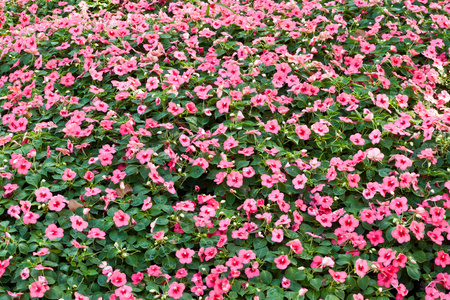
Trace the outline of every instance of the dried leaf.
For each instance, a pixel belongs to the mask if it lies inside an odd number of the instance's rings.
[[[366,35],[366,32],[364,30],[358,29],[355,32],[355,37],[357,38],[362,37],[360,38],[364,39]]]
[[[84,206],[80,203],[73,199],[69,200],[68,206],[71,211],[75,213],[76,210],[81,207],[82,208],[84,208]],[[89,220],[93,218],[91,217],[89,212],[86,216],[88,221]]]
[[[130,192],[134,191],[133,190],[133,188],[131,186],[127,185],[126,184],[124,189],[117,188],[116,190],[115,188],[115,190],[118,196],[118,198],[124,198],[124,196]]]

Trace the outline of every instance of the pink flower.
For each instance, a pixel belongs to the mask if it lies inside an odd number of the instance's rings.
[[[437,256],[435,260],[435,264],[441,266],[444,268],[448,265],[450,265],[450,255],[441,250],[437,254]]]
[[[443,240],[444,242],[444,237],[440,234],[442,233],[441,229],[437,228],[436,228],[432,231],[428,231],[427,234],[433,242],[439,245],[442,245]]]
[[[175,278],[183,278],[188,276],[188,274],[186,270],[187,269],[182,268],[180,269],[178,269],[176,273]]]
[[[195,103],[191,102],[190,102],[186,104],[186,108],[189,114],[190,113],[194,113],[198,111],[197,107],[196,107]]]
[[[67,167],[64,171],[63,176],[62,174],[62,179],[65,181],[72,180],[76,177],[76,173],[72,170],[68,168]]]
[[[328,267],[333,268],[335,264],[335,263],[332,258],[326,256],[324,257],[316,256],[313,258],[313,262],[311,264],[311,268],[318,268],[323,269],[321,268]]]
[[[327,125],[321,122],[315,122],[311,127],[312,130],[320,136],[324,136],[325,134],[329,132],[329,129]]]
[[[144,276],[145,275],[141,272],[137,272],[139,273],[134,274],[131,276],[132,282],[135,286],[136,285],[142,281]]]
[[[27,267],[23,269],[20,273],[20,275],[22,280],[26,280],[28,277],[29,279],[30,273],[29,267],[28,269]]]
[[[223,144],[224,150],[228,151],[229,150],[239,145],[239,142],[236,140],[231,136],[226,139]]]
[[[68,202],[62,195],[56,195],[51,198],[48,204],[49,210],[56,211],[60,211],[65,207]]]
[[[75,77],[70,73],[67,73],[65,76],[61,77],[60,81],[62,85],[66,85],[64,86],[69,87],[73,85],[75,81]]]
[[[278,121],[275,119],[267,122],[264,126],[266,132],[271,133],[277,134],[281,128],[278,124]]]
[[[217,107],[220,114],[228,113],[229,111],[229,106],[231,103],[231,101],[229,97],[225,97],[216,102],[216,107]]]
[[[416,239],[420,240],[425,237],[424,236],[425,225],[423,223],[415,221],[412,221],[409,227],[409,228],[414,234],[416,238]]]
[[[85,187],[86,192],[85,194],[87,197],[94,196],[102,192],[101,191],[99,188],[95,187],[93,188]]]
[[[307,178],[305,174],[300,174],[296,176],[292,181],[293,184],[295,189],[302,189],[304,188],[306,183],[307,183]]]
[[[240,188],[243,184],[243,175],[236,171],[231,171],[227,176],[227,185],[230,187]]]
[[[127,283],[126,276],[125,274],[120,272],[119,270],[115,270],[112,274],[113,275],[109,276],[107,282],[111,281],[112,284],[117,287],[120,287],[126,284]]]
[[[183,296],[183,292],[185,289],[185,285],[182,283],[172,282],[174,283],[170,284],[168,292],[168,296],[174,298],[174,299],[178,299],[182,297]]]
[[[430,160],[432,164],[436,164],[437,163],[437,159],[433,156],[438,152],[436,151],[434,151],[430,148],[425,148],[427,149],[423,149],[419,155],[417,155],[418,158],[422,158]]]
[[[249,233],[242,227],[237,230],[234,230],[232,233],[232,238],[235,239],[240,239],[244,240],[248,239]]]
[[[126,177],[126,173],[121,171],[117,169],[115,170],[114,170],[112,175],[111,180],[114,184],[117,184]]]
[[[379,249],[378,254],[379,256],[377,260],[378,263],[382,263],[384,266],[388,266],[394,260],[396,253],[397,252],[391,249],[380,248],[382,249]]]
[[[367,158],[373,161],[382,161],[384,157],[384,155],[385,154],[381,153],[380,149],[376,148],[369,148],[371,149],[367,149],[366,152]]]
[[[367,272],[369,271],[369,267],[366,260],[362,259],[358,259],[355,263],[355,271],[358,276],[363,277],[364,277]]]
[[[150,149],[146,149],[148,150],[143,150],[139,151],[136,155],[136,159],[138,159],[141,164],[145,164],[149,162],[150,162],[152,154],[154,153],[154,151]]]
[[[295,127],[295,131],[299,138],[303,140],[308,140],[311,133],[311,130],[306,126],[308,125],[300,125],[296,124]]]
[[[181,264],[189,264],[192,262],[192,258],[195,253],[195,251],[191,249],[187,248],[181,248],[180,250],[176,251],[176,258],[177,256]]]
[[[276,262],[276,267],[279,269],[283,270],[287,268],[289,266],[290,262],[289,258],[285,255],[280,255],[280,256],[274,259],[275,264]]]
[[[353,232],[359,224],[359,221],[352,215],[347,214],[343,216],[339,221],[342,227],[342,229],[348,232]]]
[[[408,210],[407,199],[406,197],[397,197],[390,201],[390,205],[389,207],[396,212],[397,215],[400,215]]]
[[[79,292],[75,292],[74,294],[75,298],[75,300],[89,300],[89,297],[85,296],[82,296],[84,295],[77,293]]]
[[[281,284],[284,289],[286,289],[290,287],[291,281],[288,279],[284,277],[283,276],[282,282]]]
[[[98,228],[93,228],[88,232],[87,237],[90,238],[105,239],[106,233]]]
[[[392,232],[392,237],[394,237],[400,243],[408,242],[410,239],[409,230],[405,227],[402,225],[397,225],[395,230],[393,231]]]
[[[125,213],[121,210],[118,211],[114,213],[113,221],[114,221],[116,226],[119,227],[125,226],[129,225],[130,217],[129,215]]]
[[[164,231],[159,231],[151,237],[155,238],[153,239],[160,241],[164,239]]]
[[[330,274],[335,281],[339,283],[343,283],[347,277],[347,273],[345,271],[339,272],[335,272],[334,270],[330,269],[328,270]]]
[[[121,299],[126,299],[131,297],[132,295],[132,287],[125,285],[122,286],[116,289],[114,295],[115,295]],[[85,300],[89,300],[88,296],[87,299]]]
[[[47,290],[49,290],[48,286],[39,281],[34,281],[29,288],[30,292],[30,297],[33,298],[37,297],[38,298],[42,298]]]
[[[81,232],[88,227],[88,222],[84,221],[82,217],[76,215],[70,217],[70,221],[72,222],[72,228],[76,230]]]
[[[251,260],[256,258],[256,257],[255,253],[251,250],[240,249],[238,253],[238,257],[242,260],[243,264],[249,263],[250,261]]]
[[[361,134],[357,133],[358,134],[354,134],[350,136],[350,140],[353,144],[358,145],[363,145],[365,144],[365,140],[361,137]]]
[[[36,197],[36,201],[38,202],[45,203],[52,197],[52,194],[50,190],[46,187],[42,187],[34,191]]]
[[[280,243],[283,241],[284,235],[283,230],[281,229],[273,229],[272,233],[272,237],[271,239],[273,242]]]
[[[358,183],[360,180],[360,176],[357,174],[348,174],[347,177],[349,181],[349,186],[353,188],[357,188],[358,187]]]
[[[243,267],[243,263],[242,259],[237,256],[232,256],[234,257],[229,258],[227,262],[226,261],[226,265],[230,267],[231,270],[235,270],[242,269]]]
[[[37,252],[33,252],[33,256],[41,256],[45,255],[50,254],[50,252],[48,248],[43,248],[41,249]]]
[[[179,106],[176,104],[172,102],[169,102],[169,104],[167,110],[169,112],[174,116],[178,115],[184,112],[185,109],[183,107]]]
[[[155,265],[151,265],[151,266],[147,268],[147,273],[149,276],[153,276],[156,277],[162,275],[162,273],[159,266]]]
[[[30,211],[26,213],[25,213],[22,219],[25,225],[30,224],[36,224],[37,220],[40,216],[36,213]]]
[[[296,239],[294,240],[289,241],[286,245],[290,247],[294,252],[294,253],[299,254],[303,252],[303,248],[301,243],[300,240]]]
[[[46,228],[45,232],[45,236],[51,240],[58,238],[62,238],[64,235],[64,231],[62,228],[58,228],[55,224],[51,224]]]

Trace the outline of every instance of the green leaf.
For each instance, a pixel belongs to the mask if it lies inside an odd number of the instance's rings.
[[[386,148],[390,150],[391,147],[393,143],[393,140],[390,138],[383,138],[380,140],[380,144]]]
[[[339,300],[339,298],[337,296],[329,294],[329,296],[328,294],[325,298],[325,300]]]
[[[189,219],[185,218],[180,221],[180,226],[182,230],[186,233],[193,233],[195,231],[194,228],[194,221],[191,219]]]
[[[358,278],[357,283],[358,286],[363,290],[364,290],[368,287],[370,280],[368,276],[365,276],[361,278]]]
[[[58,286],[52,286],[45,294],[46,298],[51,299],[58,299],[63,297],[64,293],[62,289]]]
[[[23,254],[28,254],[29,250],[29,248],[27,244],[25,243],[20,243],[18,249],[19,247],[19,252]]]
[[[426,261],[427,261],[427,260],[425,252],[420,250],[421,251],[417,251],[413,253],[413,256],[416,261],[420,263],[422,263]]]
[[[162,265],[167,271],[172,270],[176,268],[176,260],[169,256],[166,256],[163,260]]]
[[[305,277],[306,277],[304,272],[297,269],[293,267],[289,267],[291,268],[288,268],[285,274],[286,274],[286,278],[290,279],[291,280],[295,280],[300,281],[305,279]]]
[[[32,185],[37,188],[39,187],[39,184],[41,180],[41,175],[39,174],[30,174],[26,176],[26,181],[31,185]]]
[[[322,283],[322,278],[318,277],[320,278],[315,278],[310,281],[310,285],[316,290],[319,291],[320,287],[321,289]]]
[[[126,257],[125,260],[126,263],[131,266],[137,266],[138,264],[138,260],[136,256],[134,255],[130,255]]]
[[[393,170],[389,168],[381,168],[383,169],[380,169],[379,168],[378,173],[381,177],[385,177],[389,175],[389,173]]]
[[[325,255],[329,253],[330,253],[331,249],[330,247],[321,246],[317,248],[316,247],[315,252],[316,252],[320,254],[324,254]]]
[[[260,276],[261,282],[267,285],[270,285],[272,282],[273,277],[271,273],[265,270],[262,270]]]
[[[188,176],[194,178],[198,178],[204,173],[204,169],[202,167],[198,166],[195,166],[191,167],[188,173]]]
[[[407,272],[410,277],[411,278],[417,281],[418,280],[421,278],[421,273],[418,267],[406,266]]]
[[[157,255],[157,250],[155,249],[149,249],[145,252],[144,256],[146,260],[150,261],[154,259]]]
[[[284,299],[284,291],[280,289],[282,288],[276,287],[271,287],[267,292],[267,298],[265,299],[280,299],[280,300]]]
[[[338,186],[334,188],[333,191],[334,195],[338,196],[343,195],[346,191],[347,190],[343,188]]]
[[[300,169],[296,166],[290,166],[286,168],[286,172],[290,175],[294,177],[302,173]]]

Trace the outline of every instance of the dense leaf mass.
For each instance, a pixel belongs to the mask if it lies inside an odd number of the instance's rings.
[[[326,300],[405,299],[450,299],[450,195],[450,108],[449,103],[450,1],[410,0],[275,1],[271,0],[171,1],[92,1],[0,0],[0,183],[0,299],[104,299],[117,300],[152,299],[322,299]]]

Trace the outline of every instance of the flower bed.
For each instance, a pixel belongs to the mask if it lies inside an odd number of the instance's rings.
[[[163,2],[149,1],[2,1],[0,7],[1,186],[0,211],[0,299],[158,299],[354,299],[450,299],[450,227],[447,219],[450,215],[450,143],[449,72],[450,1],[283,1],[261,0],[242,2],[227,0],[215,3],[196,1]]]

